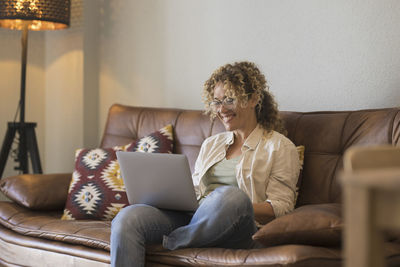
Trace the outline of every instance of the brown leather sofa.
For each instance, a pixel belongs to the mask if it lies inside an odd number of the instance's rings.
[[[315,227],[316,231],[310,231],[301,237],[292,238],[289,227],[280,234],[274,233],[273,238],[264,238],[272,245],[262,249],[238,250],[215,248],[195,248],[172,251],[166,251],[159,246],[150,246],[147,251],[147,266],[337,266],[341,266],[343,261],[340,238],[342,225],[338,224],[334,231],[320,233],[317,227],[323,217],[316,214],[321,211],[321,207],[331,206],[340,211],[342,194],[338,176],[342,167],[342,155],[347,148],[354,145],[387,144],[400,145],[400,108],[353,111],[307,112],[281,112],[288,131],[288,137],[297,145],[305,145],[305,157],[301,183],[296,212],[282,217],[276,225],[283,226],[282,219],[300,226]],[[110,264],[109,249],[110,221],[64,221],[60,220],[66,199],[71,174],[47,174],[45,175],[25,175],[6,178],[1,180],[1,188],[14,202],[0,202],[0,264],[7,266],[105,266]],[[126,144],[137,138],[148,134],[170,123],[174,126],[175,142],[175,152],[185,154],[188,158],[192,169],[202,141],[209,136],[224,130],[219,121],[213,122],[200,111],[160,108],[130,107],[116,104],[111,107],[100,147],[109,147]],[[386,242],[386,254],[389,266],[400,266],[400,242]],[[298,217],[292,215],[302,214],[302,210],[317,211],[314,215]],[[333,242],[331,233],[340,239]]]

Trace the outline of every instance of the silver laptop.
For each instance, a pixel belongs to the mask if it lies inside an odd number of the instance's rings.
[[[126,189],[128,200],[130,204],[147,204],[158,208],[165,209],[185,211],[195,211],[198,206],[194,186],[192,181],[190,169],[188,161],[185,155],[177,154],[154,153],[132,152],[127,152],[117,151],[117,156],[120,166],[121,173]]]

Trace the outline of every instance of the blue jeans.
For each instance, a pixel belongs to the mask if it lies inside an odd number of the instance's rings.
[[[193,215],[183,212],[158,209],[147,205],[132,205],[121,210],[112,222],[111,231],[111,266],[145,266],[145,244],[162,243],[164,247],[171,250],[189,247],[201,247],[244,248],[250,248],[259,246],[252,239],[252,235],[256,232],[257,228],[254,221],[254,213],[251,201],[243,191],[236,187],[223,186],[214,190],[201,204]]]

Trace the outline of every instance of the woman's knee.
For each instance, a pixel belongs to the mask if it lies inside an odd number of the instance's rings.
[[[146,205],[131,205],[133,206],[128,206],[122,209],[116,216],[112,221],[111,226],[111,234],[125,234],[129,232],[131,233],[144,227],[146,223],[144,218],[148,218],[147,213],[154,208]]]
[[[251,201],[245,192],[237,187],[229,186],[223,186],[216,189],[214,193],[215,201],[224,209],[233,210],[231,209],[237,210],[239,214],[246,215],[253,215],[253,207]]]

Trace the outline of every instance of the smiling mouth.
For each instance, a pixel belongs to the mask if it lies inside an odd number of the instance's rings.
[[[229,123],[235,116],[235,114],[231,114],[223,115],[220,114],[220,116],[221,120],[225,123]]]

